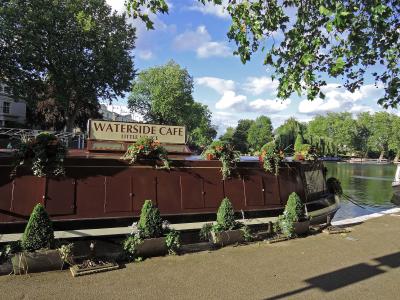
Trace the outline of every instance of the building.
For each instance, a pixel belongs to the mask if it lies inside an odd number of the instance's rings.
[[[100,110],[100,114],[102,114],[104,120],[130,122],[140,121],[141,119],[140,117],[135,114],[131,113],[129,109],[126,106],[122,105],[109,105],[101,104]]]
[[[5,85],[0,84],[0,126],[4,127],[8,127],[8,126],[12,127],[12,124],[19,123],[24,124],[26,120],[26,105],[25,101],[21,100],[17,100],[13,98],[8,94],[6,90]]]

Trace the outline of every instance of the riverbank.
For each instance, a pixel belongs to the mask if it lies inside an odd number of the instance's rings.
[[[351,225],[352,233],[333,235],[321,234],[275,244],[259,243],[243,246],[223,248],[217,251],[166,257],[153,258],[140,263],[129,264],[124,268],[116,271],[83,277],[73,278],[68,270],[21,276],[1,276],[0,281],[2,295],[10,299],[61,299],[67,297],[71,299],[230,299],[287,299],[290,295],[294,299],[392,299],[397,292],[400,273],[400,214],[393,214],[369,220],[364,223]]]

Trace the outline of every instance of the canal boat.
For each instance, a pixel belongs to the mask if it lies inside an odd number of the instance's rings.
[[[22,231],[35,204],[42,203],[51,217],[56,230],[117,227],[129,225],[139,217],[140,210],[145,200],[150,199],[157,205],[163,217],[173,223],[187,223],[214,220],[222,199],[226,197],[230,199],[238,217],[253,218],[278,216],[282,212],[290,194],[296,191],[305,205],[306,213],[310,218],[312,223],[323,223],[331,220],[340,206],[338,196],[330,193],[326,184],[326,174],[323,162],[317,161],[281,161],[278,176],[265,171],[258,159],[248,159],[237,162],[237,168],[230,178],[223,179],[221,172],[221,162],[217,160],[200,160],[191,156],[184,141],[179,145],[166,144],[171,162],[171,170],[159,169],[156,160],[141,160],[132,165],[121,159],[121,151],[126,151],[126,143],[109,140],[95,140],[93,133],[85,143],[86,149],[70,150],[64,162],[66,176],[60,177],[35,177],[30,170],[21,166],[16,177],[10,178],[14,163],[12,152],[4,151],[0,154],[0,233]],[[88,132],[92,132],[97,128],[90,128]]]

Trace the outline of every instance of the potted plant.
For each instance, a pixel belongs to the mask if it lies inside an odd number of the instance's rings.
[[[221,141],[214,141],[208,146],[202,154],[203,158],[210,160],[216,159],[220,161],[222,165],[221,172],[224,180],[230,177],[233,170],[237,169],[237,164],[240,160],[240,153],[234,150],[234,147],[228,143]]]
[[[151,137],[140,137],[135,143],[130,145],[127,150],[122,159],[129,160],[131,165],[141,159],[159,159],[163,164],[162,168],[170,170],[170,162],[167,157],[167,152],[165,148],[161,146],[159,141],[155,140]]]
[[[151,200],[146,200],[142,207],[140,218],[131,235],[127,237],[123,244],[124,249],[130,258],[135,259],[142,257],[148,257],[168,254],[176,254],[180,247],[180,237],[178,232],[169,228],[168,222],[163,221],[160,215],[158,208],[154,206]]]
[[[53,270],[60,270],[63,265],[63,261],[58,250],[52,248],[54,245],[54,233],[51,221],[47,213],[41,204],[37,204],[33,210],[20,242],[20,245],[23,251],[19,252],[12,257],[12,261],[13,269],[15,274],[21,274],[31,272],[37,272]]]
[[[292,238],[298,235],[302,235],[308,232],[310,224],[310,219],[305,215],[304,205],[301,200],[299,196],[294,192],[290,194],[284,210],[283,215],[278,216],[278,221],[275,226],[276,231],[280,231],[284,236],[288,238]]]
[[[284,159],[284,155],[283,151],[278,149],[274,141],[271,141],[263,146],[261,149],[261,155],[259,156],[259,160],[263,167],[266,172],[272,173],[276,176],[279,175],[279,169],[281,161]]]
[[[217,215],[217,219],[215,224],[208,223],[203,226],[200,232],[200,238],[203,240],[211,240],[212,243],[222,246],[238,243],[251,240],[252,237],[248,227],[240,223],[235,220],[234,211],[231,203],[228,198],[224,198],[221,203],[218,210]]]
[[[15,176],[19,167],[24,166],[32,169],[34,175],[39,177],[52,176],[65,176],[64,161],[67,151],[66,147],[63,144],[54,134],[47,132],[42,132],[34,138],[26,137],[22,138],[17,148],[17,150],[14,154],[15,160],[14,168],[11,175]]]

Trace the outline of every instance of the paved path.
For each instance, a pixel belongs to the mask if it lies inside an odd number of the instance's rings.
[[[126,268],[111,272],[75,278],[67,270],[22,276],[0,276],[1,299],[336,299],[399,299],[400,261],[400,215],[389,215],[367,221],[360,225],[353,225],[351,233],[335,235],[322,234],[275,244],[257,243],[245,246],[229,247],[215,251],[177,256],[155,258],[134,264],[128,264]]]

